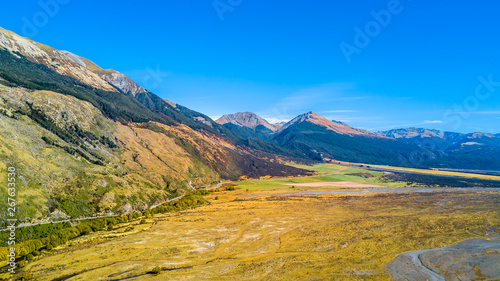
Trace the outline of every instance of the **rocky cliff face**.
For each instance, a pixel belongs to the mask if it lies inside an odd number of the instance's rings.
[[[62,51],[66,56],[76,63],[90,70],[104,80],[112,85],[116,87],[125,93],[131,95],[135,97],[136,94],[147,92],[144,88],[140,86],[127,76],[124,74],[119,72],[112,69],[103,69],[93,62],[87,59],[74,54],[67,51]]]
[[[99,76],[88,69],[80,63],[75,61],[63,52],[42,44],[20,36],[14,33],[1,28],[0,29],[0,47],[7,50],[18,57],[23,56],[32,62],[39,64],[43,64],[59,74],[69,76],[95,88],[107,91],[117,92],[118,91],[106,81]]]
[[[126,75],[116,71],[112,70],[102,70],[100,71],[98,70],[94,72],[102,77],[105,80],[116,87],[123,91],[124,93],[129,94],[135,97],[137,94],[146,92],[147,90],[137,84]]]

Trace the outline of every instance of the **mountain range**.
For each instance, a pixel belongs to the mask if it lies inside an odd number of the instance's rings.
[[[430,161],[426,164],[431,167],[454,168],[498,169],[499,169],[498,158],[500,155],[500,136],[485,133],[477,132],[466,134],[418,128],[409,128],[405,129],[398,129],[382,132],[378,134],[421,146],[434,151],[439,151],[443,152],[443,157]]]
[[[65,51],[60,51],[17,35],[4,29],[0,29],[0,151],[1,164],[15,166],[22,180],[19,184],[19,196],[23,206],[20,218],[46,218],[62,214],[72,217],[85,216],[106,212],[118,213],[139,210],[186,192],[193,187],[208,186],[223,179],[236,179],[244,177],[307,175],[308,171],[287,166],[252,153],[252,149],[239,145],[242,139],[205,115],[165,100],[139,86],[126,76],[113,70],[104,70],[89,60]],[[5,168],[0,177],[6,178]]]
[[[251,147],[256,146],[264,140],[288,151],[279,153],[295,157],[313,159],[319,161],[323,161],[332,159],[353,162],[394,165],[427,168],[485,169],[499,169],[500,139],[498,135],[487,134],[478,132],[465,134],[418,128],[398,129],[376,133],[354,128],[342,122],[326,119],[313,112],[309,112],[295,118],[273,131],[269,130],[256,130],[254,126],[246,126],[241,120],[251,116],[257,122],[263,123],[264,119],[254,114],[246,113],[238,113],[224,116],[217,121],[235,133],[246,138],[246,143]],[[261,151],[268,148],[260,147]]]
[[[111,69],[103,69],[90,60],[67,51],[61,51],[0,28],[0,152],[1,178],[6,178],[7,166],[17,167],[19,177],[19,198],[22,206],[19,218],[40,220],[52,217],[78,217],[104,213],[124,213],[143,209],[184,193],[189,189],[209,186],[225,179],[234,180],[249,177],[310,175],[309,171],[282,164],[285,159],[302,162],[323,161],[343,161],[416,167],[435,167],[477,169],[500,169],[500,147],[499,136],[478,133],[462,134],[412,128],[375,133],[355,128],[343,123],[326,119],[313,112],[302,114],[284,124],[272,124],[253,113],[243,112],[226,115],[215,121],[208,116],[162,98],[146,90],[124,74]],[[7,196],[4,189],[0,195],[2,201]]]

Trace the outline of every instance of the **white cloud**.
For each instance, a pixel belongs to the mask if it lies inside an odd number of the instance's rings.
[[[353,113],[358,112],[360,111],[354,110],[330,110],[328,111],[323,111],[320,113]]]
[[[396,125],[382,127],[378,127],[367,129],[370,131],[376,131],[385,130],[396,129],[414,127],[418,127],[422,125],[429,124],[443,124],[444,122],[440,120],[426,120],[426,121],[419,123],[408,124]]]
[[[463,114],[490,114],[492,115],[496,114],[500,114],[500,111],[465,111],[463,112],[458,112],[456,113]]]
[[[344,116],[324,116],[326,119],[340,121],[346,123],[358,122],[371,123],[375,123],[373,122],[369,122],[371,121],[384,119],[383,117],[379,116],[368,116],[370,117],[362,116],[352,116],[348,117]]]
[[[291,120],[287,119],[281,119],[272,117],[266,118],[262,117],[271,124],[281,123],[282,122],[287,122]]]
[[[370,97],[363,96],[359,96],[357,97],[341,97],[334,99],[337,101],[347,101],[356,100],[367,99]]]
[[[319,104],[323,104],[341,99],[359,99],[363,97],[349,97],[350,92],[355,88],[351,83],[327,83],[299,90],[282,99],[278,102],[270,107],[263,115],[271,116],[276,119],[280,120],[284,120],[292,118],[299,114],[301,114],[309,111]]]

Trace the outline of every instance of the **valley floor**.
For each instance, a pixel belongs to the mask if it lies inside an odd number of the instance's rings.
[[[446,247],[467,239],[484,238],[500,231],[500,190],[429,190],[425,192],[339,193],[302,195],[288,187],[287,196],[265,189],[244,189],[215,193],[206,197],[211,204],[191,210],[171,214],[157,215],[145,224],[137,224],[127,233],[110,237],[108,232],[96,233],[85,241],[73,241],[71,246],[54,251],[29,264],[25,269],[31,271],[35,280],[367,280],[391,280],[391,273],[387,267],[399,254],[419,250]],[[158,266],[164,269],[159,275],[144,274]],[[476,277],[488,272],[474,271]]]

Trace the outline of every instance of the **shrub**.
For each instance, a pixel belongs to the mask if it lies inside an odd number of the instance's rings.
[[[157,266],[151,270],[150,273],[153,274],[157,275],[161,273],[162,269],[160,266]]]
[[[26,257],[29,262],[30,260],[30,262],[34,260],[34,255],[32,254],[28,254]]]
[[[21,260],[23,261],[19,261],[17,264],[18,267],[21,268],[25,267],[27,263],[25,260]]]

